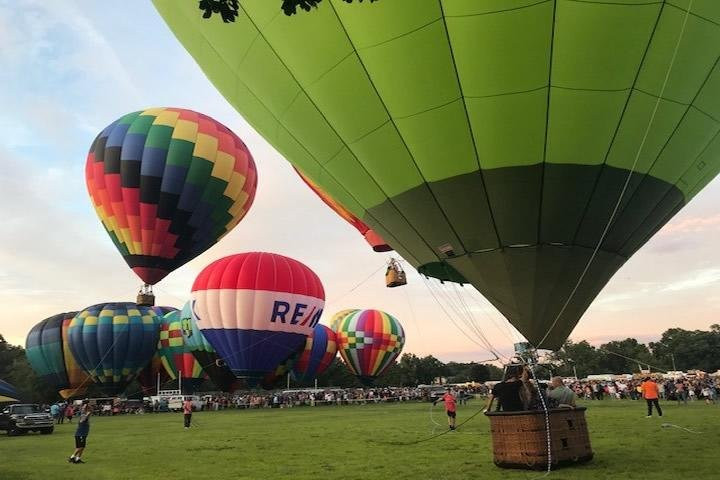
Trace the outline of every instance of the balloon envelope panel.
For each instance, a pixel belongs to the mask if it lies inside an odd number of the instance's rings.
[[[30,364],[37,375],[57,390],[67,389],[70,385],[64,360],[62,331],[63,321],[67,318],[73,318],[76,312],[58,314],[41,321],[29,331],[26,341],[26,355]]]
[[[356,228],[365,239],[368,244],[372,247],[373,251],[380,252],[385,252],[392,251],[392,247],[387,244],[377,232],[373,231],[370,227],[348,210],[328,195],[317,185],[299,171],[300,170],[294,169],[304,182],[319,198],[342,218]]]
[[[292,373],[295,378],[300,381],[309,381],[315,379],[327,369],[336,355],[337,349],[336,334],[329,328],[319,323],[315,328],[312,334],[306,340],[305,346],[292,366]]]
[[[238,380],[212,346],[203,335],[197,324],[197,320],[192,311],[192,301],[187,301],[181,312],[181,327],[184,340],[189,349],[216,387],[225,392],[231,392],[242,387],[242,383]]]
[[[158,353],[156,352],[150,361],[137,375],[137,380],[142,390],[143,396],[157,395],[158,385],[160,390],[169,389],[174,389],[170,384],[170,378],[162,362]]]
[[[422,274],[474,285],[536,347],[558,348],[617,269],[720,172],[720,65],[720,2],[698,2],[669,6],[663,2],[636,2],[391,0],[364,4],[324,0],[311,12],[285,17],[275,2],[243,2],[235,23],[225,24],[218,18],[203,19],[193,2],[154,0],[157,10],[222,94],[270,143],[328,195],[378,233]]]
[[[194,356],[185,341],[182,330],[181,312],[176,310],[168,313],[161,318],[160,323],[158,347],[158,354],[165,369],[171,379],[182,378],[183,387],[188,387],[191,391],[198,386],[204,380],[204,372],[200,364]]]
[[[346,309],[338,312],[331,317],[330,322],[330,328],[333,332],[337,332],[343,318],[350,314],[350,313],[358,311],[358,309]]]
[[[69,312],[52,316],[40,322],[32,328],[27,337],[25,353],[31,366],[37,375],[47,383],[55,388],[63,398],[68,398],[82,394],[89,380],[88,376],[77,363],[70,349],[68,341],[68,331],[69,325],[77,312]]]
[[[14,386],[9,383],[4,381],[0,379],[0,401],[3,402],[17,401],[20,400],[20,396]]]
[[[86,184],[95,209],[109,235],[128,264],[146,284],[155,284],[170,272],[203,252],[230,231],[245,215],[253,202],[257,181],[257,175],[253,158],[242,141],[226,127],[208,116],[189,110],[174,108],[152,108],[127,114],[106,127],[93,142],[86,163]]]

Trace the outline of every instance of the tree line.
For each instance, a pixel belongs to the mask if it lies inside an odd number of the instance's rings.
[[[640,370],[665,371],[677,370],[681,371],[696,370],[712,373],[720,369],[720,325],[712,324],[709,331],[701,330],[687,330],[679,328],[672,328],[665,331],[659,341],[643,344],[632,338],[607,342],[597,347],[590,345],[588,341],[573,342],[568,340],[560,350],[550,355],[550,359],[557,365],[556,371],[558,375],[573,376],[575,367],[578,377],[583,378],[590,374],[617,374],[637,372]]]
[[[597,347],[584,340],[579,342],[567,341],[561,349],[548,355],[548,360],[554,364],[554,373],[558,375],[585,377],[590,374],[608,373],[612,374],[631,373],[646,369],[654,371],[686,370],[697,369],[712,373],[720,368],[720,325],[714,323],[708,331],[672,328],[665,331],[659,341],[643,344],[632,338],[607,342]],[[443,362],[431,355],[421,357],[411,353],[405,353],[373,384],[378,387],[391,386],[413,386],[433,383],[436,378],[443,378],[447,383],[481,382],[501,379],[503,370],[494,364],[470,362]],[[55,391],[35,375],[26,358],[24,347],[9,344],[0,333],[0,378],[14,385],[24,400],[36,402],[50,402],[59,399]],[[330,366],[318,379],[318,387],[362,387],[362,383],[348,371],[339,358],[335,358]],[[305,383],[290,380],[290,388],[312,387],[315,382]],[[127,389],[131,396],[137,396],[140,390],[135,382]],[[213,390],[214,386],[208,381],[201,387],[205,390]],[[285,388],[286,382],[278,383],[277,388]]]

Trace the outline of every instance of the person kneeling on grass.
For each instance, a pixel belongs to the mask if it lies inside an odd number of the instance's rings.
[[[76,448],[74,453],[68,458],[68,462],[73,463],[85,463],[81,458],[86,446],[87,437],[89,434],[90,425],[89,418],[92,413],[92,408],[89,404],[85,403],[81,409],[80,419],[75,434],[75,440]]]
[[[445,405],[446,411],[448,418],[448,423],[450,430],[455,430],[456,426],[456,398],[452,393],[450,388],[448,386],[444,395],[433,402],[433,405],[436,405],[438,401],[443,401]]]

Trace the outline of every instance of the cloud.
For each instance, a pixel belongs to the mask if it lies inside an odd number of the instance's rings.
[[[713,268],[696,271],[681,280],[669,283],[659,290],[661,292],[668,292],[688,290],[701,288],[711,286],[720,282],[720,268]]]
[[[36,0],[20,0],[11,4],[0,1],[0,58],[3,68],[0,72],[0,104],[4,105],[0,117],[0,142],[7,147],[46,147],[50,144],[55,155],[69,161],[68,152],[73,151],[81,140],[87,137],[91,140],[95,133],[88,133],[89,129],[97,131],[114,118],[104,118],[99,121],[96,117],[99,112],[125,111],[127,103],[136,104],[140,101],[141,91],[116,54],[112,46],[76,4],[62,0],[49,2]]]
[[[666,225],[660,230],[659,235],[669,235],[690,233],[713,232],[720,232],[720,213],[718,214],[706,217],[694,217],[686,218],[671,222]]]

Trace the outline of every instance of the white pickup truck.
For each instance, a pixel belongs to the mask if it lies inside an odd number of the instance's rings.
[[[178,411],[182,411],[183,407],[183,402],[186,400],[190,400],[192,404],[193,411],[198,411],[202,409],[203,404],[199,396],[193,395],[173,395],[168,400],[168,410],[177,412]]]

